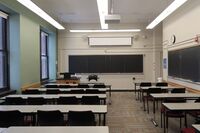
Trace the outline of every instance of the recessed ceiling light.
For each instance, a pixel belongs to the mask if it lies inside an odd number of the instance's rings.
[[[182,5],[186,2],[188,1],[186,0],[174,0],[160,15],[152,22],[145,28],[148,29],[152,29],[167,17]]]
[[[101,28],[104,29],[108,29],[108,24],[105,23],[105,16],[108,15],[108,0],[97,0],[98,11],[99,13]]]
[[[17,1],[32,11],[45,20],[51,24],[58,29],[63,30],[61,29],[65,29],[65,28],[51,17],[45,12],[30,0],[17,0]]]
[[[122,29],[120,30],[70,30],[70,32],[73,32],[86,33],[84,32],[88,33],[92,33],[91,32],[95,33],[99,33],[102,32],[100,33],[107,32],[139,32],[142,30],[138,29]]]

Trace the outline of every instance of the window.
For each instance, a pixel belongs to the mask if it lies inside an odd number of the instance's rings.
[[[41,42],[40,46],[41,60],[40,58],[41,62],[41,69],[40,67],[41,71],[41,80],[44,80],[49,79],[49,75],[48,60],[48,34],[42,31],[41,34],[41,39],[40,44]]]
[[[0,89],[7,89],[8,87],[8,59],[7,44],[7,22],[6,18],[2,17],[1,16],[0,14]]]

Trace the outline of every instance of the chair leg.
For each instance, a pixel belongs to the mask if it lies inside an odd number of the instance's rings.
[[[180,130],[182,126],[182,118],[180,116]]]
[[[161,129],[162,127],[162,117],[163,115],[161,111],[160,119],[161,118],[160,122],[161,124]]]
[[[185,126],[187,129],[187,114],[185,112]]]
[[[147,112],[149,115],[149,106],[148,97],[147,100]]]
[[[168,116],[166,114],[166,129],[168,129]]]

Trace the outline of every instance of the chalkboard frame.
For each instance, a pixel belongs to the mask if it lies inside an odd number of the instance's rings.
[[[200,46],[196,46],[192,47],[181,49],[176,50],[172,51],[168,51],[168,76],[173,78],[177,78],[193,82],[200,82]]]
[[[131,73],[142,74],[144,73],[144,55],[142,54],[130,54],[126,55],[69,55],[68,58],[69,58],[68,62],[69,66],[69,72],[80,73],[101,73],[105,74],[116,73],[122,73],[127,74]],[[89,69],[85,71],[79,70],[80,66],[80,64],[78,60],[76,65],[76,62],[75,65],[73,64],[72,63],[75,57],[76,58],[80,58],[78,57],[83,58],[87,58],[89,59],[93,57],[100,58],[105,58],[101,60],[103,60],[105,64],[97,66],[102,68],[97,68],[101,71],[91,71],[91,69]],[[88,59],[86,64],[82,63],[81,65],[86,66],[89,68],[90,65],[91,67],[91,63]],[[133,70],[129,67],[126,65],[134,65]],[[132,64],[128,63],[131,61],[126,61],[130,59],[131,59]],[[75,68],[78,67],[78,70]],[[122,63],[124,64],[119,64]],[[134,59],[135,57],[135,61]],[[96,69],[95,67],[94,69]],[[138,63],[135,63],[136,62]],[[136,64],[138,65],[135,65]]]

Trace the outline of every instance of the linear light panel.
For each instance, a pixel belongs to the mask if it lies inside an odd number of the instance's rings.
[[[61,30],[65,29],[65,28],[51,17],[45,12],[30,0],[17,0],[17,1],[32,11],[45,20],[51,24],[58,29]]]
[[[139,32],[142,30],[138,29],[122,29],[120,30],[70,30],[70,32],[74,32],[85,33],[91,33],[91,32],[95,33],[99,33],[102,32],[100,33],[107,32]]]
[[[174,0],[160,15],[145,28],[148,29],[152,29],[167,17],[182,5],[186,2],[188,1],[186,0]]]
[[[108,0],[97,0],[98,11],[99,13],[101,28],[104,29],[108,29],[108,24],[105,23],[105,16],[108,15]]]

